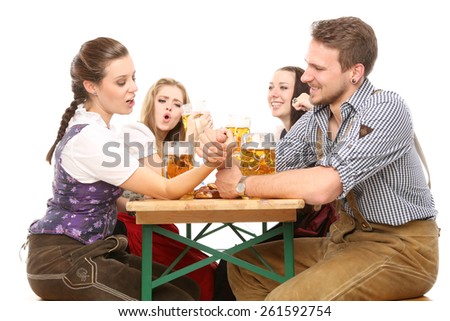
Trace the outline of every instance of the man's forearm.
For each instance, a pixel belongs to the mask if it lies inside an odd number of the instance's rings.
[[[306,203],[314,205],[319,204],[324,204],[334,200],[342,193],[342,185],[337,171],[332,168],[323,167],[305,168],[304,169],[292,170],[271,175],[251,176],[246,180],[246,195],[251,197],[270,198],[299,198],[304,199]]]

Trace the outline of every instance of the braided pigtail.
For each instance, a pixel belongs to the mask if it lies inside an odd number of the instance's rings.
[[[72,82],[72,90],[74,94],[74,99],[70,105],[65,111],[65,112],[62,116],[59,129],[55,140],[52,146],[48,152],[46,157],[46,161],[50,164],[55,150],[57,145],[63,137],[70,121],[74,115],[77,109],[79,104],[81,104],[85,102],[87,98],[87,93],[80,81],[73,79]]]
[[[54,142],[52,146],[48,152],[46,157],[46,161],[50,164],[55,150],[57,145],[64,135],[67,127],[70,120],[73,116],[77,108],[77,104],[74,100],[71,105],[66,110],[62,117],[59,130],[58,129],[57,137]]]

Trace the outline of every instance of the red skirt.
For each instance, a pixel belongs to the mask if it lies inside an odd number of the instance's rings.
[[[186,245],[166,237],[157,233],[153,233],[153,261],[168,266],[173,262],[186,247]],[[187,275],[197,282],[200,288],[200,300],[212,300],[214,289],[214,275],[217,265],[216,261],[189,273]],[[135,255],[142,256],[142,225],[136,224],[136,218],[123,212],[118,212],[118,219],[126,225],[130,252]],[[198,249],[191,248],[176,265],[174,269],[179,269],[209,257]],[[177,226],[173,224],[164,224],[159,226],[172,232],[179,234]]]

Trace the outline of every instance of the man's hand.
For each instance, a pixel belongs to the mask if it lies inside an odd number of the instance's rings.
[[[239,197],[235,189],[242,175],[238,166],[234,165],[230,168],[226,168],[218,170],[216,174],[216,179],[215,183],[220,194],[221,198],[231,199]]]

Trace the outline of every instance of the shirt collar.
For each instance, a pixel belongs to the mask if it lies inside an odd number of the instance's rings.
[[[366,78],[361,86],[356,92],[352,94],[348,100],[341,105],[341,109],[346,106],[349,105],[356,110],[360,109],[362,105],[362,102],[366,101],[367,97],[371,95],[373,92],[375,87],[374,87],[370,81]],[[329,105],[318,105],[313,107],[313,111],[315,114],[318,113],[325,108],[329,108]]]
[[[374,91],[374,87],[371,82],[367,79],[365,79],[365,80],[359,89],[348,99],[347,103],[351,105],[356,111],[360,110],[363,104],[367,99]]]
[[[74,125],[81,124],[90,124],[108,128],[108,127],[104,121],[98,113],[92,112],[87,111],[84,107],[84,104],[80,104],[77,109],[74,115],[70,121],[69,124],[68,129]]]

